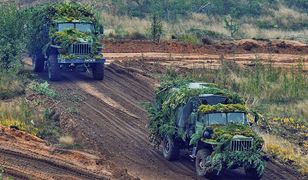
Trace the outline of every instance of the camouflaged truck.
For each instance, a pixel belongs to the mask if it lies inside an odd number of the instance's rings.
[[[165,159],[170,161],[177,160],[180,154],[180,150],[188,150],[191,158],[195,159],[195,168],[198,176],[208,176],[218,175],[223,169],[234,169],[244,167],[246,174],[253,179],[258,179],[262,176],[265,166],[261,150],[263,145],[263,139],[256,134],[252,129],[248,121],[246,106],[236,100],[231,100],[229,96],[223,93],[213,94],[207,94],[207,92],[218,92],[215,87],[211,89],[207,83],[189,83],[183,88],[173,88],[159,92],[167,94],[167,98],[160,105],[159,112],[165,108],[170,106],[168,118],[163,122],[170,123],[164,127],[164,124],[156,124],[160,129],[162,140],[162,153]],[[178,106],[174,106],[174,102],[183,97],[189,94],[194,96],[188,97],[186,101],[181,100],[181,102]],[[173,117],[175,118],[174,129],[168,129],[171,125],[169,120]],[[173,109],[175,112],[173,116],[169,116]],[[173,94],[177,94],[175,97]]]
[[[96,19],[92,10],[83,5],[75,3],[62,3],[58,4],[50,4],[34,8],[33,18],[33,29],[32,40],[30,46],[30,53],[32,58],[33,72],[41,72],[46,69],[50,80],[56,81],[61,79],[61,71],[68,71],[91,72],[95,80],[104,80],[104,69],[105,59],[102,54],[102,45],[100,42],[100,38],[103,33],[103,29]]]

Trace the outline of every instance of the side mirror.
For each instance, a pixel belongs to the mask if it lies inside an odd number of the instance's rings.
[[[103,25],[99,25],[98,30],[99,35],[100,34],[104,34],[104,29]]]
[[[254,122],[257,123],[258,122],[260,117],[259,116],[257,113],[254,117]]]

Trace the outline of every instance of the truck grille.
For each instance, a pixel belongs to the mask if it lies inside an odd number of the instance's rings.
[[[241,138],[237,139],[235,137],[232,141],[231,139],[230,147],[231,151],[248,151],[252,148],[253,142],[253,138]]]
[[[72,52],[71,50],[71,52],[76,55],[86,55],[91,53],[91,47],[92,49],[91,45],[87,44],[73,44],[71,47]]]

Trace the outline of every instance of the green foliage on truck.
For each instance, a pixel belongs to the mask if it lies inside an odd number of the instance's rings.
[[[166,78],[167,80],[162,82],[156,93],[156,104],[147,107],[150,120],[149,124],[150,136],[150,140],[157,148],[162,143],[164,157],[168,160],[174,160],[178,158],[180,149],[187,149],[191,150],[191,157],[195,159],[196,171],[199,176],[219,175],[223,169],[233,169],[243,167],[248,175],[254,178],[260,178],[264,172],[265,166],[263,158],[262,147],[264,143],[263,139],[254,132],[248,122],[247,117],[249,110],[245,105],[243,100],[236,94],[220,88],[213,84],[198,82],[194,82],[187,79],[175,78]]]
[[[32,13],[30,26],[32,30],[30,35],[31,39],[28,45],[29,52],[33,59],[34,71],[38,72],[43,71],[44,61],[47,61],[49,75],[52,80],[59,80],[59,69],[76,69],[84,71],[92,68],[94,79],[103,79],[103,65],[105,61],[102,55],[102,44],[100,43],[102,28],[94,10],[86,5],[77,3],[54,3],[52,4],[45,4],[33,7],[27,10]]]

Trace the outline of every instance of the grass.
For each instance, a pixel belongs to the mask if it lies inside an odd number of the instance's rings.
[[[4,73],[0,73],[0,100],[7,99],[23,94],[25,89],[25,84],[23,78],[20,77],[12,73],[7,73],[2,72]]]
[[[13,84],[13,82],[16,82],[16,86],[10,86],[11,92],[10,96],[6,95],[6,101],[0,101],[0,125],[8,127],[15,127],[21,130],[49,141],[51,143],[58,143],[58,139],[60,135],[59,122],[59,116],[53,111],[45,108],[43,104],[49,98],[55,98],[57,94],[55,91],[49,88],[49,84],[47,82],[43,83],[32,82],[26,85],[23,77],[15,75],[8,76],[4,76],[3,80],[7,80],[6,84]],[[27,100],[26,96],[16,96],[21,88],[23,90],[20,92],[28,91],[36,97],[32,100]]]
[[[240,26],[240,32],[236,38],[252,38],[275,39],[282,39],[297,40],[305,42],[308,42],[308,35],[307,27],[308,17],[307,13],[295,11],[296,10],[280,5],[278,9],[270,9],[267,16],[253,17],[243,17],[239,19],[235,19]],[[193,13],[190,18],[182,18],[171,22],[163,21],[163,38],[168,40],[172,38],[172,36],[182,36],[187,34],[192,29],[198,29],[202,31],[208,31],[220,34],[226,39],[230,39],[230,34],[225,27],[224,21],[224,17],[197,13]],[[151,23],[150,18],[141,18],[111,15],[103,12],[101,16],[106,30],[105,34],[107,37],[111,35],[118,37],[128,37],[132,34],[137,32],[144,35],[145,37],[149,37],[150,27]]]
[[[0,102],[0,125],[7,127],[12,127],[12,126],[16,127],[20,130],[26,132],[44,139],[51,143],[58,143],[58,139],[60,135],[59,122],[58,116],[56,116],[54,111],[48,110],[48,109],[42,112],[37,109],[39,107],[32,107],[31,102],[27,102],[24,98],[20,97],[22,98],[15,99],[9,102]]]
[[[37,134],[39,130],[35,127],[35,123],[37,118],[34,113],[33,111],[24,99],[19,98],[15,101],[11,102],[0,102],[0,125],[9,127],[12,126],[18,127],[20,130],[25,131],[31,134],[35,135]]]
[[[278,160],[285,164],[293,165],[293,166],[297,167],[300,173],[304,176],[308,176],[308,155],[303,153],[299,147],[291,143],[284,138],[279,137],[274,135],[261,133],[260,135],[262,136],[265,142],[264,149],[265,152],[273,158]]]
[[[70,147],[74,145],[74,138],[70,136],[61,136],[59,139],[59,143],[64,147]]]
[[[3,180],[4,172],[5,172],[3,167],[1,165],[0,168],[0,180]]]

